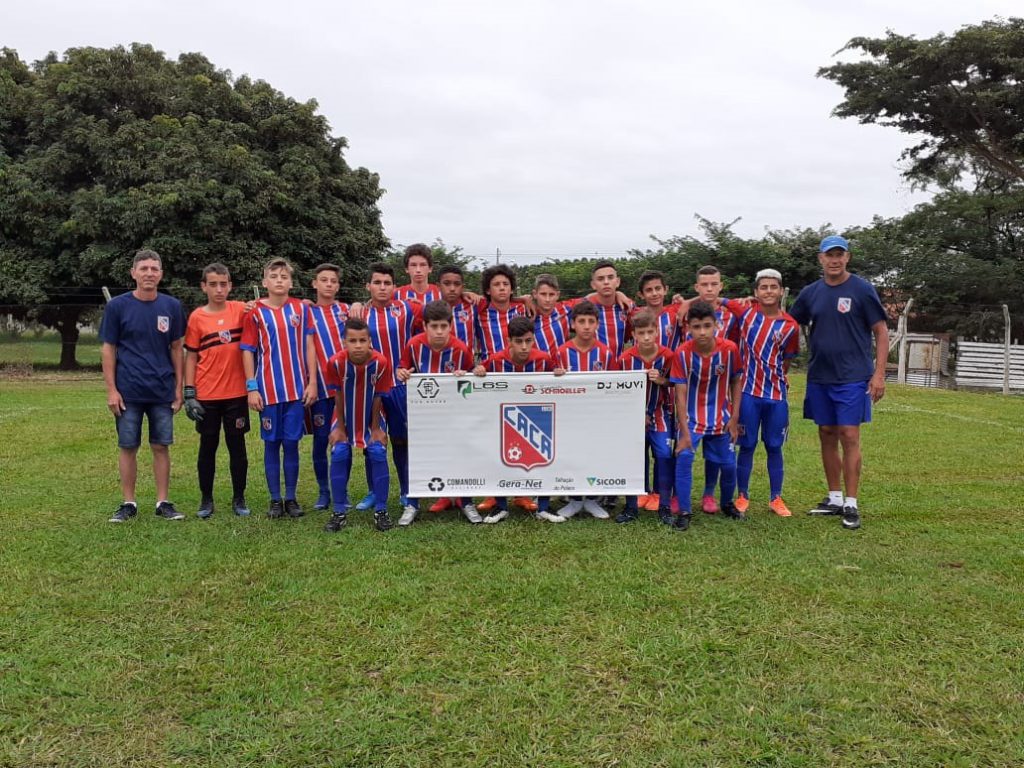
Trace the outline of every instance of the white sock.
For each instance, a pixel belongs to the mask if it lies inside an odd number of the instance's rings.
[[[857,497],[846,497],[845,501],[845,505],[850,507],[857,508]]]
[[[130,505],[134,507],[137,507],[137,505],[135,501],[127,501],[127,500],[122,503]]]
[[[829,497],[829,503],[835,505],[839,506],[843,506],[844,502],[844,498],[841,491],[832,491],[830,490],[828,495]]]
[[[166,502],[167,501],[166,499],[164,500],[158,501],[154,507],[158,509],[160,505]]]

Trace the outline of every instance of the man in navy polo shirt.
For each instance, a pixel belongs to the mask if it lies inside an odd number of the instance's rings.
[[[810,356],[803,418],[813,419],[818,426],[822,458],[829,494],[809,515],[842,515],[842,526],[847,529],[858,529],[861,523],[857,500],[861,467],[860,424],[871,421],[871,403],[882,399],[885,389],[885,368],[889,347],[885,312],[874,288],[865,280],[846,271],[850,257],[848,241],[835,235],[822,239],[818,257],[823,269],[823,278],[804,288],[788,313],[802,325],[810,325]],[[872,360],[872,334],[877,352]],[[841,483],[844,479],[846,495],[844,499]]]
[[[182,344],[185,328],[184,314],[179,300],[156,291],[163,274],[161,257],[153,250],[140,250],[135,255],[131,271],[136,287],[134,291],[115,297],[107,304],[100,327],[102,369],[107,391],[107,406],[115,417],[119,450],[119,470],[123,501],[109,522],[124,523],[137,513],[136,496],[137,454],[141,441],[143,415],[147,418],[156,489],[156,516],[176,521],[185,518],[168,499],[170,468],[169,446],[173,441],[173,416],[181,407],[183,365]]]

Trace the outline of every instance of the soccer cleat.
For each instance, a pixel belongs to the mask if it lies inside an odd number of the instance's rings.
[[[202,499],[196,516],[202,519],[208,519],[214,514],[214,503],[213,499]]]
[[[498,523],[506,519],[509,515],[509,511],[506,509],[500,509],[495,513],[484,518],[483,521],[486,524],[493,524]]]
[[[304,513],[296,499],[286,499],[284,503],[284,508],[289,517],[296,519],[302,517]]]
[[[680,511],[679,501],[678,497],[673,496],[671,500],[670,505],[670,510],[672,514],[679,514],[681,510]]]
[[[656,493],[648,496],[646,503],[642,504],[638,501],[638,508],[647,511],[655,511],[659,508],[660,502],[660,495]]]
[[[331,505],[330,492],[322,489],[319,493],[317,500],[313,507],[314,510],[321,511],[329,509]]]
[[[371,492],[366,495],[355,507],[358,510],[362,511],[372,509],[376,503],[376,496]]]
[[[560,523],[565,522],[565,518],[545,510],[534,513],[536,519],[554,523]]]
[[[323,531],[330,533],[336,533],[346,526],[347,522],[347,513],[338,514],[333,514],[324,527]]]
[[[496,507],[497,501],[495,497],[489,497],[476,506],[476,509],[481,512],[489,512]]]
[[[418,507],[412,504],[407,504],[403,507],[403,511],[397,524],[402,527],[406,527],[412,524],[419,512]]]
[[[834,504],[829,501],[829,497],[826,496],[816,507],[808,511],[807,515],[822,516],[838,516],[843,514],[843,505]]]
[[[719,512],[719,507],[713,496],[706,495],[702,497],[702,511],[706,514],[715,514]]]
[[[736,509],[740,512],[745,514],[749,508],[749,499],[746,494],[740,493],[735,500],[734,504]]]
[[[170,501],[164,501],[159,504],[155,511],[156,516],[160,517],[167,520],[183,520],[186,516],[178,511]]]
[[[122,523],[127,521],[137,514],[137,504],[125,502],[120,505],[116,511],[108,520],[108,522],[115,523]]]
[[[439,498],[429,508],[429,512],[434,513],[440,513],[450,509],[453,505],[453,500],[450,498]]]
[[[233,512],[236,516],[245,517],[250,515],[250,511],[244,498],[236,498],[232,500],[232,508]]]
[[[691,515],[688,513],[682,513],[674,516],[672,523],[673,530],[680,531],[685,531],[690,527]]]
[[[568,503],[559,510],[558,514],[565,519],[568,519],[574,516],[583,509],[583,502],[578,499],[571,499]]]
[[[743,521],[747,519],[745,514],[738,509],[732,502],[722,504],[721,511],[724,516],[734,520]]]
[[[841,523],[843,528],[850,530],[860,529],[861,523],[859,512],[857,507],[849,506],[845,506],[843,510]]]
[[[538,507],[537,503],[532,499],[528,497],[518,497],[513,500],[513,503],[523,510],[529,512],[533,512],[537,511]]]
[[[284,516],[284,504],[282,500],[278,499],[276,500],[271,500],[267,513],[267,517],[270,519],[278,519]]]
[[[644,494],[637,497],[637,509],[645,509],[648,502],[650,498],[651,494]]]
[[[673,518],[674,516],[669,507],[660,507],[656,512],[661,523],[669,526],[673,525]]]
[[[386,509],[379,509],[374,514],[374,525],[377,530],[383,532],[392,529],[394,525]]]
[[[772,512],[781,517],[790,517],[792,513],[786,505],[780,495],[771,500],[769,506]],[[739,504],[737,502],[737,508],[739,508]]]
[[[462,509],[463,514],[470,523],[475,524],[479,524],[483,522],[483,519],[478,512],[476,507],[471,503],[465,505]]]
[[[639,516],[639,508],[625,507],[615,518],[615,522],[619,524],[627,524],[636,521]]]
[[[596,499],[589,498],[585,498],[582,503],[583,510],[587,512],[597,519],[608,519],[610,516],[608,512],[598,503]]]

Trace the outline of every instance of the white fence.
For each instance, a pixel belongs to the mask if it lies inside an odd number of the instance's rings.
[[[956,383],[958,387],[963,386],[1002,390],[1006,379],[1006,345],[997,343],[983,343],[958,340],[956,362]],[[1009,390],[1024,391],[1024,345],[1009,345],[1009,371],[1008,380]]]

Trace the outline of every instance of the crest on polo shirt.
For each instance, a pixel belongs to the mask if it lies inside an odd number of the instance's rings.
[[[453,312],[453,315],[456,320],[460,322],[466,322],[469,318],[469,314],[467,310],[463,307],[456,307]]]
[[[721,364],[717,365],[715,370],[717,375],[721,376],[725,374],[725,368],[724,364]]]
[[[449,360],[444,365],[444,369],[446,373],[452,373],[455,371],[455,367],[454,362]]]
[[[218,337],[222,343],[230,343],[232,335],[230,330],[220,330],[218,333]]]
[[[526,470],[551,464],[555,454],[555,403],[538,403],[536,404],[500,404],[501,426],[501,459],[503,464],[510,467],[519,467]]]
[[[852,299],[848,297],[839,297],[837,304],[837,308],[840,313],[847,313],[851,310],[852,306]]]
[[[597,371],[605,370],[604,369],[603,363],[600,361],[595,361],[593,365],[592,370]]]
[[[299,315],[295,314],[291,314],[289,317],[289,321],[292,327],[298,328],[300,321]]]
[[[402,310],[402,306],[399,304],[394,304],[389,306],[389,311],[392,316],[396,318],[400,317]]]
[[[161,333],[165,333],[169,331],[170,325],[170,320],[169,316],[161,315],[157,317],[157,330]]]
[[[349,317],[348,311],[344,310],[339,310],[337,314],[338,321],[342,323],[346,323]]]

